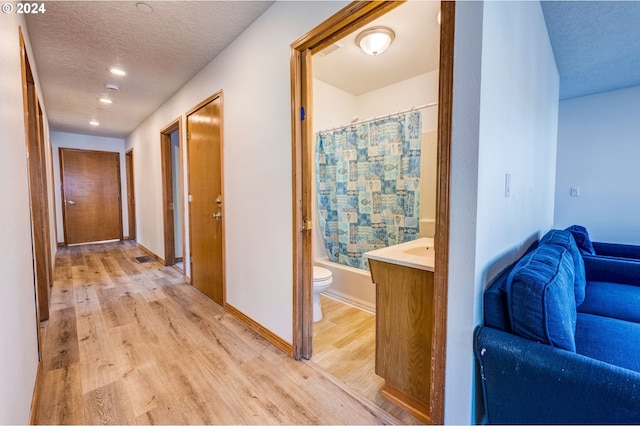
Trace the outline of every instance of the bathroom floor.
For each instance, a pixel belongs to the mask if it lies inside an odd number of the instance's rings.
[[[403,424],[422,424],[422,422],[388,400],[381,395],[380,390],[384,384],[384,380],[375,374],[375,315],[321,294],[323,317],[321,321],[314,323],[313,352],[311,362],[350,387],[361,396],[384,410],[396,418]]]

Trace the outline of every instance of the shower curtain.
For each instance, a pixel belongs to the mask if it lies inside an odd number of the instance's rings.
[[[316,169],[319,219],[326,249],[330,260],[345,265],[368,270],[368,264],[362,256],[365,252],[417,239],[419,222],[421,135],[421,113],[416,111],[317,134]]]

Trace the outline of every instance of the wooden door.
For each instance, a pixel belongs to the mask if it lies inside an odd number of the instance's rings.
[[[136,240],[136,229],[135,206],[134,172],[133,150],[129,150],[125,155],[126,167],[127,191],[128,219],[129,240]]]
[[[27,169],[28,171],[33,254],[36,296],[36,304],[38,321],[48,319],[49,315],[50,286],[53,282],[51,250],[49,212],[48,207],[48,190],[44,141],[44,126],[41,107],[39,103],[34,80],[23,39],[22,32],[20,32],[20,40],[23,86],[23,98],[26,148],[28,155]]]
[[[63,216],[65,239],[67,245],[72,244],[122,239],[122,218],[120,188],[120,176],[119,153],[98,151],[67,149],[61,148],[60,153],[61,165],[63,208]]]
[[[221,116],[222,103],[220,93],[203,103],[187,115],[187,138],[189,181],[189,202],[191,270],[192,284],[220,305],[224,305],[224,285],[223,224],[224,220],[222,190],[222,139]]]

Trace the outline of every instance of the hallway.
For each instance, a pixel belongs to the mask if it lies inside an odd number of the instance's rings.
[[[380,424],[380,420],[359,403],[308,365],[288,357],[189,285],[183,283],[181,271],[155,262],[138,263],[135,258],[146,255],[132,242],[114,243],[60,248],[56,257],[55,282],[52,291],[50,320],[41,324],[43,358],[36,388],[34,421],[38,424]]]

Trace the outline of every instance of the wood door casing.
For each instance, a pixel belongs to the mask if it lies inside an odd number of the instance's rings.
[[[223,306],[225,301],[224,288],[224,207],[222,195],[222,104],[221,93],[218,93],[201,104],[187,115],[187,132],[189,200],[191,280],[194,286],[217,303]],[[215,219],[214,214],[222,214],[222,220]]]
[[[173,265],[176,263],[175,224],[175,208],[181,208],[181,200],[174,200],[173,184],[172,149],[171,134],[177,131],[180,139],[182,131],[181,118],[179,118],[161,130],[160,135],[161,166],[162,174],[163,219],[164,247],[164,262],[165,266]]]
[[[302,101],[305,95],[308,103],[312,98],[311,93],[312,82],[306,69],[308,61],[304,56],[307,50],[314,54],[394,8],[402,5],[403,1],[373,2],[354,1],[293,43],[291,47],[291,71],[293,168],[293,228],[294,324],[293,355],[297,358],[312,356],[312,328],[307,325],[311,317],[312,303],[305,289],[312,285],[305,255],[310,249],[304,245],[310,244],[310,240],[304,237],[304,209],[310,209],[312,199],[304,197],[303,162],[304,145],[313,143],[305,131],[301,111],[303,107],[307,117],[313,117],[313,105]],[[436,424],[444,423],[444,395],[446,360],[447,301],[449,250],[449,229],[450,213],[449,188],[451,172],[451,143],[453,84],[453,68],[455,21],[455,1],[441,1],[440,46],[437,169],[437,196],[436,231],[434,241],[435,252],[434,297],[435,326],[434,330],[433,365],[431,372],[431,421]]]
[[[23,37],[22,30],[19,31],[20,43],[25,134],[26,150],[28,154],[27,166],[29,187],[31,223],[31,233],[33,254],[36,297],[36,308],[38,322],[49,318],[50,288],[53,281],[50,232],[50,220],[48,206],[48,191],[46,168],[46,160],[44,142],[44,127],[42,110],[39,103],[35,84]],[[40,338],[38,326],[38,340]],[[39,342],[39,352],[41,347]]]
[[[73,244],[122,239],[122,221],[119,153],[113,152],[83,150],[60,148],[62,190],[62,197],[65,244]]]
[[[311,193],[313,138],[313,97],[312,84],[313,78],[312,55],[331,45],[349,34],[373,21],[403,3],[399,1],[373,2],[354,1],[293,43],[291,49],[292,140],[293,229],[293,272],[294,314],[293,357],[310,359],[312,355],[313,323],[312,318],[312,238],[310,228],[306,225],[312,218],[312,193]]]
[[[133,150],[129,150],[125,155],[126,167],[127,189],[128,220],[128,240],[136,240],[136,228],[135,205],[135,192],[134,167]]]

